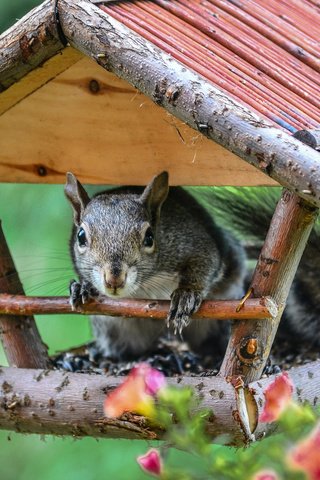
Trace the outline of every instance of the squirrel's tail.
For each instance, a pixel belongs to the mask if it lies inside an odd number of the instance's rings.
[[[245,245],[254,245],[261,246],[267,234],[271,220],[273,214],[277,203],[280,198],[282,189],[279,187],[208,187],[204,191],[195,193],[198,199],[217,220],[240,237]],[[306,262],[308,257],[313,258],[316,262],[315,268],[320,271],[320,220],[318,220],[309,238],[307,246],[302,260]]]
[[[256,260],[265,237],[277,202],[281,194],[281,188],[265,187],[246,187],[207,188],[198,198],[215,216],[219,221],[240,236],[247,249],[248,258]],[[298,269],[289,295],[279,334],[293,343],[295,340],[300,343],[304,341],[306,345],[312,345],[320,346],[320,224],[318,221],[312,232]]]
[[[219,222],[236,233],[246,243],[248,242],[260,245],[263,241],[267,233],[274,209],[281,194],[281,189],[277,187],[243,187],[239,188],[233,187],[209,187],[200,192],[196,191],[197,198],[214,216]]]

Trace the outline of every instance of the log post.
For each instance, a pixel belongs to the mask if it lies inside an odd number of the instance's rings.
[[[118,419],[104,418],[103,405],[105,395],[121,383],[122,379],[110,376],[81,373],[74,373],[51,370],[20,369],[4,367],[0,369],[0,429],[12,430],[22,433],[31,433],[61,435],[119,438],[142,439],[162,439],[164,432],[150,423],[145,417],[128,412]],[[258,424],[258,418],[264,403],[263,391],[276,376],[270,377],[251,383],[244,390],[245,402],[250,404],[250,417],[249,432],[244,428],[240,409],[241,405],[235,385],[223,378],[215,377],[189,377],[185,376],[166,379],[170,385],[192,387],[201,400],[200,407],[214,411],[207,419],[207,432],[213,439],[219,435],[228,435],[230,445],[242,445],[248,442],[251,432],[258,439],[274,429],[273,424]],[[300,402],[307,401],[316,406],[319,402],[320,361],[294,368],[289,373],[295,387],[293,398]]]
[[[5,90],[24,76],[63,49],[66,44],[60,32],[55,11],[55,0],[45,0],[45,2],[32,10],[19,21],[0,36],[0,92]]]
[[[236,375],[241,375],[246,383],[259,379],[266,363],[281,317],[294,276],[317,215],[318,210],[285,188],[277,206],[263,247],[254,273],[251,285],[253,296],[267,295],[272,297],[278,306],[278,313],[276,317],[270,320],[259,320],[250,322],[242,321],[234,322],[231,335],[223,363],[219,374],[226,377]]]
[[[24,368],[46,368],[49,363],[47,348],[42,341],[33,317],[31,316],[25,317],[2,315],[0,317],[0,336],[7,358],[9,365]],[[18,275],[0,224],[0,293],[24,294],[23,288]]]

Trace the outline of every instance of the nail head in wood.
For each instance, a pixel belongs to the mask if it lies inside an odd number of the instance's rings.
[[[309,130],[305,129],[295,132],[293,136],[300,141],[316,150],[320,150],[320,127],[319,129],[315,129]]]

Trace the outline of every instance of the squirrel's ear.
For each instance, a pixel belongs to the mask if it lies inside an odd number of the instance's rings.
[[[166,199],[168,194],[169,189],[168,180],[168,172],[164,171],[158,175],[153,178],[151,182],[147,185],[140,198],[143,203],[145,203],[152,216],[152,220],[156,221],[160,213],[161,206]]]
[[[90,199],[87,193],[82,185],[72,173],[68,172],[67,175],[67,181],[64,190],[66,196],[70,202],[72,206],[74,213],[74,221],[76,225],[80,225],[82,216],[85,208],[88,203],[89,203]]]

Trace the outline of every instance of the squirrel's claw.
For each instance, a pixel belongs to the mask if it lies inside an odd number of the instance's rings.
[[[70,297],[69,301],[72,308],[72,310],[76,310],[78,306],[87,302],[92,298],[96,298],[100,293],[90,284],[92,283],[86,282],[80,283],[75,280],[71,280],[69,287]]]
[[[168,328],[172,325],[175,334],[178,332],[181,337],[184,328],[190,323],[191,319],[191,315],[198,310],[201,304],[202,300],[202,295],[200,291],[196,291],[191,289],[186,289],[178,288],[172,293],[171,298],[171,303],[169,313],[167,319],[167,326]]]
[[[78,305],[79,305],[81,297],[80,293],[81,289],[81,284],[77,282],[75,281],[77,280],[71,280],[69,286],[69,293],[70,295],[69,302],[71,306],[72,310],[75,310]]]

